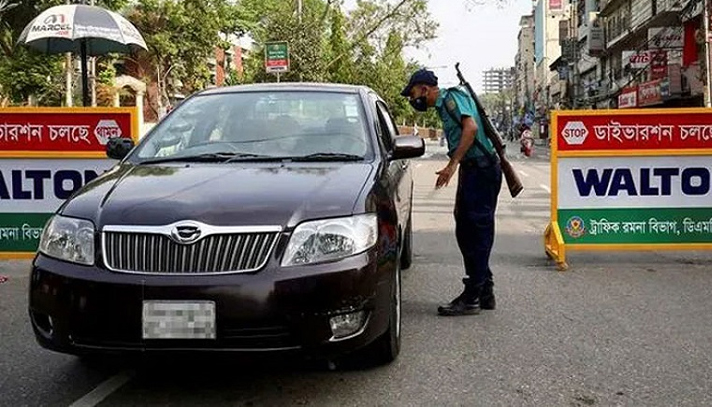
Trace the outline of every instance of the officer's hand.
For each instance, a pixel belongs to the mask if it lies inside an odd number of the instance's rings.
[[[440,188],[447,185],[455,172],[455,166],[449,165],[441,170],[436,172],[438,176],[436,183],[436,189]]]

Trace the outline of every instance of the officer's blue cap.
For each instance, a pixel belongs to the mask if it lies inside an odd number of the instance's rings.
[[[402,96],[408,97],[411,91],[414,86],[422,84],[432,86],[438,86],[438,79],[433,72],[423,68],[413,73],[410,78],[409,82],[406,86],[401,93]]]

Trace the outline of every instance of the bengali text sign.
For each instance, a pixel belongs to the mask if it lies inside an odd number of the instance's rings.
[[[58,108],[56,109],[0,109],[0,151],[6,155],[13,152],[46,152],[50,154],[70,154],[74,152],[103,154],[108,140],[115,137],[138,138],[137,131],[135,109],[127,108],[105,109],[68,109]]]
[[[614,150],[698,149],[705,148],[712,148],[712,110],[675,113],[675,109],[668,109],[671,113],[660,113],[652,114],[637,112],[628,113],[624,111],[613,113],[607,112],[597,115],[560,113],[557,117],[557,147],[559,151]]]

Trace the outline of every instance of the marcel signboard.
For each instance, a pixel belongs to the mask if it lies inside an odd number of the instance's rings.
[[[551,221],[545,236],[547,254],[565,268],[566,249],[596,250],[698,249],[712,247],[712,111],[704,109],[675,109],[653,110],[642,110],[553,112],[552,125],[556,138],[552,140]]]
[[[42,228],[53,212],[77,190],[113,166],[117,161],[106,158],[105,147],[110,138],[119,137],[138,138],[138,116],[135,108],[8,108],[0,110],[0,258],[22,258],[31,257],[37,249]]]

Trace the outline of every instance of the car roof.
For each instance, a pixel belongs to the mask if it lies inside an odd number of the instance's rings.
[[[295,82],[283,82],[281,83],[260,83],[221,87],[208,89],[200,92],[201,95],[252,92],[287,91],[315,91],[353,93],[359,93],[360,91],[373,92],[373,90],[366,86],[331,83]]]

